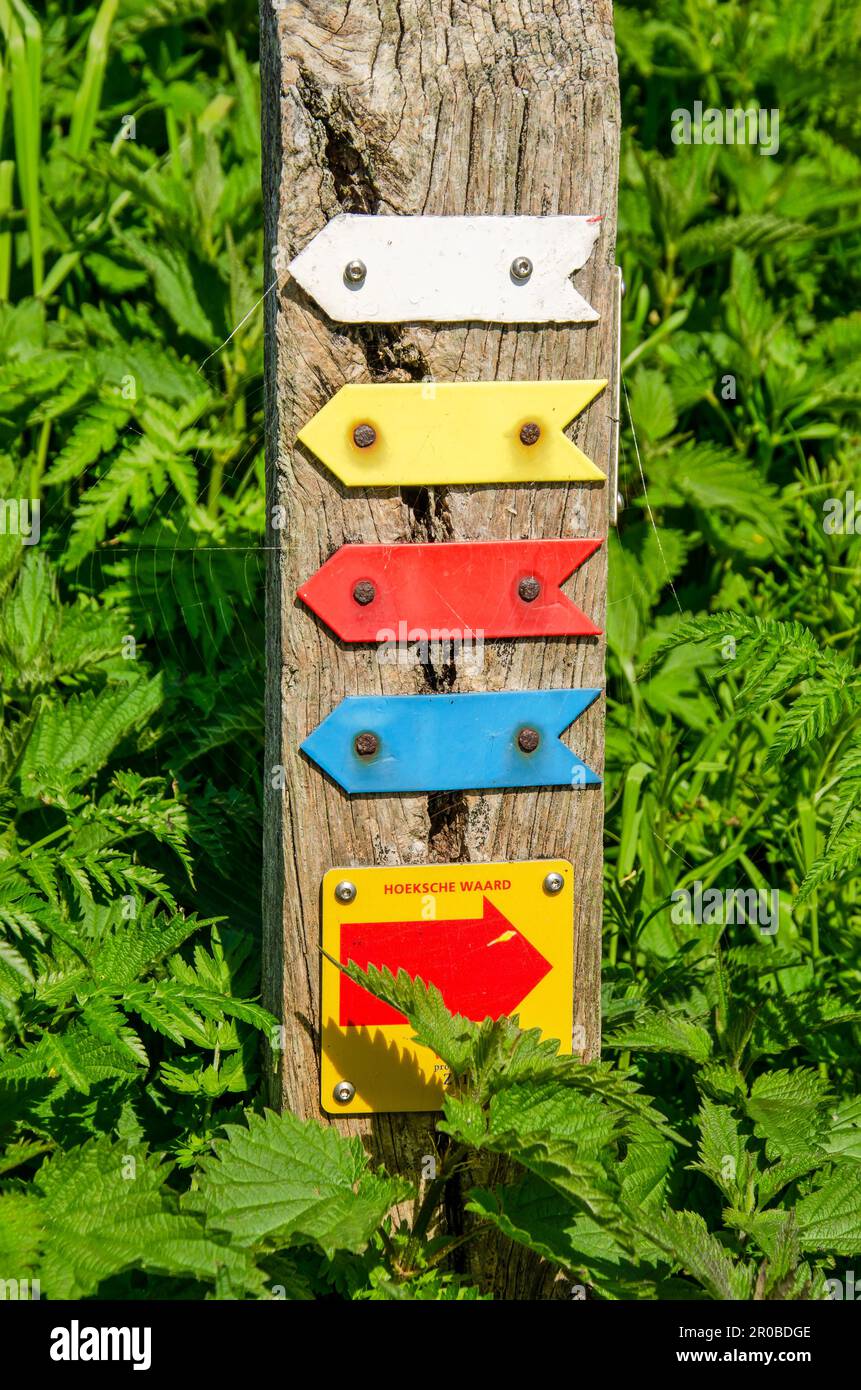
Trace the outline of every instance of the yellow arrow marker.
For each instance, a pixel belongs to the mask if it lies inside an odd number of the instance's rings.
[[[605,475],[561,432],[606,387],[606,380],[583,381],[374,384],[345,385],[301,430],[297,439],[349,487],[419,486],[433,484],[507,484],[537,481],[605,481]]]

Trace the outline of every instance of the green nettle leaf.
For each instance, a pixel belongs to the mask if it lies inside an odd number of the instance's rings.
[[[765,1138],[768,1157],[790,1159],[807,1155],[822,1147],[827,1126],[827,1087],[820,1077],[810,1070],[800,1068],[794,1071],[778,1071],[764,1073],[754,1081],[746,1107],[748,1114],[755,1124],[757,1134]]]
[[[861,1165],[851,1162],[837,1167],[829,1178],[816,1190],[799,1201],[795,1210],[799,1243],[802,1249],[809,1251],[823,1251],[835,1255],[854,1256],[861,1250]]]
[[[45,1238],[45,1229],[42,1205],[34,1193],[13,1191],[0,1195],[0,1279],[22,1280],[38,1277],[40,1252]]]
[[[676,1146],[642,1119],[635,1119],[630,1126],[631,1135],[624,1158],[619,1168],[621,1180],[621,1199],[624,1204],[646,1209],[659,1209],[665,1202]]]
[[[578,1266],[580,1262],[572,1246],[570,1237],[573,1224],[573,1211],[566,1199],[550,1184],[528,1172],[519,1182],[496,1191],[473,1189],[469,1194],[467,1209],[498,1227],[508,1238],[567,1269]]]
[[[605,1045],[612,1048],[639,1051],[654,1051],[680,1054],[700,1063],[708,1062],[712,1052],[712,1039],[706,1029],[688,1018],[666,1013],[651,1012],[644,1015],[639,1023],[605,1040]]]
[[[837,1106],[829,1112],[830,1125],[823,1146],[830,1155],[836,1158],[861,1159],[861,1098],[853,1098]]]
[[[157,250],[132,233],[127,232],[122,234],[122,240],[135,261],[152,276],[156,296],[163,307],[170,315],[180,330],[210,347],[216,342],[216,335],[211,322],[200,303],[195,287],[188,256],[168,246],[162,246]]]
[[[745,1139],[740,1133],[737,1115],[729,1106],[715,1104],[708,1099],[704,1099],[699,1112],[700,1142],[698,1167],[716,1183],[731,1201],[743,1197],[748,1192],[756,1167],[754,1158],[748,1151]]]
[[[574,1204],[599,1218],[612,1217],[616,1211],[614,1188],[602,1161],[622,1127],[622,1114],[596,1097],[587,1097],[559,1082],[513,1084],[498,1091],[491,1099],[485,1134],[479,1136],[475,1109],[470,1110],[454,1097],[445,1099],[445,1119],[439,1127],[461,1143],[509,1156],[567,1196]]]
[[[760,1206],[764,1206],[775,1198],[779,1192],[790,1184],[822,1167],[824,1157],[820,1152],[788,1160],[783,1160],[769,1167],[757,1177],[757,1200]]]
[[[180,1211],[177,1197],[165,1185],[171,1167],[147,1156],[143,1150],[125,1151],[125,1146],[104,1137],[47,1159],[38,1172],[36,1186],[41,1196],[38,1212],[44,1228],[38,1271],[45,1295],[52,1299],[79,1298],[95,1293],[103,1280],[129,1269],[143,1268],[157,1273],[213,1281],[222,1267],[234,1283],[251,1290],[262,1289],[263,1279],[244,1251],[229,1244],[224,1238],[207,1232],[199,1218]]]
[[[23,561],[13,593],[4,603],[0,612],[0,643],[11,661],[22,667],[27,665],[53,628],[56,614],[56,592],[54,578],[49,566],[43,557],[30,554]]]
[[[599,1157],[618,1136],[622,1117],[616,1109],[607,1105],[598,1097],[579,1094],[573,1089],[557,1082],[536,1083],[527,1081],[509,1085],[492,1097],[489,1108],[489,1138],[497,1143],[510,1136],[518,1142],[569,1139],[576,1143],[579,1153],[585,1157]]]
[[[116,987],[131,985],[153,965],[175,952],[192,934],[213,923],[198,920],[194,914],[187,917],[180,913],[169,916],[156,915],[154,908],[148,907],[139,918],[121,921],[93,955],[91,961],[93,976],[97,982]],[[159,982],[169,987],[170,982]]]
[[[83,1021],[96,1038],[146,1066],[149,1060],[144,1046],[137,1034],[129,1026],[124,1016],[104,998],[98,998],[89,1003],[82,1012]]]
[[[412,1195],[409,1183],[371,1171],[359,1138],[348,1139],[314,1121],[303,1122],[291,1114],[261,1114],[247,1113],[247,1128],[225,1125],[227,1139],[215,1141],[215,1156],[203,1161],[197,1190],[187,1198],[188,1208],[205,1214],[209,1228],[229,1233],[234,1243],[248,1247],[263,1242],[274,1247],[305,1243],[315,1244],[330,1258],[336,1250],[362,1252],[393,1205]]]
[[[753,1285],[753,1270],[751,1266],[737,1262],[708,1229],[703,1218],[694,1212],[666,1210],[658,1216],[630,1214],[644,1235],[677,1266],[699,1282],[711,1298],[718,1300],[747,1300],[751,1298]]]
[[[635,374],[630,393],[632,415],[638,428],[652,441],[656,442],[672,432],[676,424],[677,416],[672,392],[659,371],[640,368]]]
[[[542,1038],[539,1029],[520,1030],[516,1017],[487,1018],[479,1024],[448,1012],[438,989],[400,970],[396,978],[388,970],[371,966],[366,973],[350,963],[339,967],[352,979],[405,1014],[415,1030],[414,1040],[430,1048],[451,1068],[453,1079],[446,1099],[458,1105],[458,1122],[478,1134],[487,1127],[482,1107],[508,1087],[528,1082],[548,1083],[579,1090],[617,1105],[629,1118],[638,1115],[671,1140],[676,1138],[670,1125],[626,1073],[608,1065],[584,1065],[576,1055],[559,1052],[559,1041]]]
[[[20,764],[19,775],[22,790],[29,795],[36,795],[43,788],[79,785],[100,769],[118,744],[154,714],[163,702],[163,681],[159,675],[151,679],[138,678],[120,686],[106,688],[96,694],[90,693],[72,697],[65,702],[47,705],[39,712]]]
[[[773,487],[752,472],[746,460],[730,450],[709,444],[696,443],[681,446],[651,468],[656,480],[651,494],[653,503],[679,506],[686,502],[702,510],[709,517],[713,511],[723,511],[735,517],[756,519],[756,531],[767,535],[772,542],[780,543],[784,518],[783,507]]]

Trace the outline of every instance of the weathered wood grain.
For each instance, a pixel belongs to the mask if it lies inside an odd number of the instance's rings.
[[[345,381],[592,378],[609,376],[619,127],[617,75],[610,0],[491,0],[482,4],[434,0],[262,1],[265,211],[268,257],[279,285],[267,298],[267,430],[271,561],[268,576],[268,650],[264,928],[267,1003],[286,1024],[273,1098],[303,1116],[318,1116],[319,888],[324,871],[335,865],[497,860],[564,855],[575,865],[575,1039],[585,1058],[598,1054],[603,796],[600,789],[348,799],[296,752],[299,742],[345,695],[603,685],[602,638],[488,643],[478,673],[457,662],[423,666],[379,665],[374,649],[340,645],[294,598],[296,588],[345,540],[371,543],[607,535],[607,489],[580,485],[349,491],[293,444],[299,429]],[[597,324],[579,327],[409,326],[344,327],[329,322],[286,274],[286,264],[338,211],[406,214],[601,214],[602,235],[575,285],[602,316]],[[391,1168],[418,1178],[421,1155],[432,1152],[433,1117],[335,1121],[344,1131],[362,1133]],[[609,455],[611,395],[607,390],[570,429],[571,438],[604,469]],[[607,564],[603,548],[565,586],[575,603],[603,626]],[[591,767],[603,766],[603,702],[597,702],[566,737]],[[519,1255],[496,1278],[501,1291],[524,1285]]]

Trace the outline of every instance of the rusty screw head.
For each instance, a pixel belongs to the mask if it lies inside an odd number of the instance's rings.
[[[524,602],[531,603],[538,597],[541,591],[541,586],[539,581],[533,577],[528,577],[521,580],[518,586],[518,595]]]
[[[360,448],[365,448],[369,447],[375,443],[377,436],[375,429],[370,424],[362,424],[353,429],[353,440],[356,446]]]
[[[356,583],[353,589],[353,598],[360,605],[365,606],[373,602],[376,596],[376,590],[374,584],[368,580],[363,580]]]
[[[525,256],[520,256],[515,258],[511,265],[510,272],[513,279],[519,283],[525,283],[531,276],[533,269],[533,265],[530,259]]]
[[[371,757],[378,751],[379,743],[377,736],[371,732],[365,732],[360,734],[355,738],[354,745],[357,755],[361,757]]]
[[[532,753],[538,748],[540,741],[540,736],[538,732],[531,728],[527,727],[520,730],[517,739],[518,747],[525,753]]]
[[[540,427],[535,422],[527,422],[520,429],[519,436],[521,443],[527,446],[532,446],[539,440],[541,433]]]

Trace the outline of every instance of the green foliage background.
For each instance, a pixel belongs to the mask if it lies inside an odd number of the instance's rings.
[[[861,160],[855,83],[861,11],[825,0],[677,0],[616,8],[624,119],[619,255],[626,277],[623,521],[612,542],[609,614],[605,1062],[584,1068],[507,1022],[478,1026],[449,1017],[437,996],[403,978],[371,980],[453,1069],[434,1180],[424,1185],[412,1228],[388,1215],[411,1184],[370,1170],[358,1141],[259,1110],[260,1035],[275,1023],[258,1004],[259,859],[262,782],[262,317],[258,300],[273,278],[262,266],[256,8],[247,0],[49,1],[39,19],[18,0],[0,1],[0,497],[42,499],[39,545],[0,535],[0,1278],[40,1278],[43,1296],[476,1298],[485,1293],[462,1244],[436,1225],[443,1187],[482,1155],[511,1155],[520,1177],[469,1192],[475,1226],[540,1251],[592,1297],[814,1298],[861,1253],[861,1097],[858,1093],[861,780],[858,590],[861,544],[853,529],[826,531],[827,500],[859,494]],[[779,109],[781,150],[671,144],[671,111],[694,103]],[[780,889],[779,929],[674,921],[671,894],[695,885]]]

